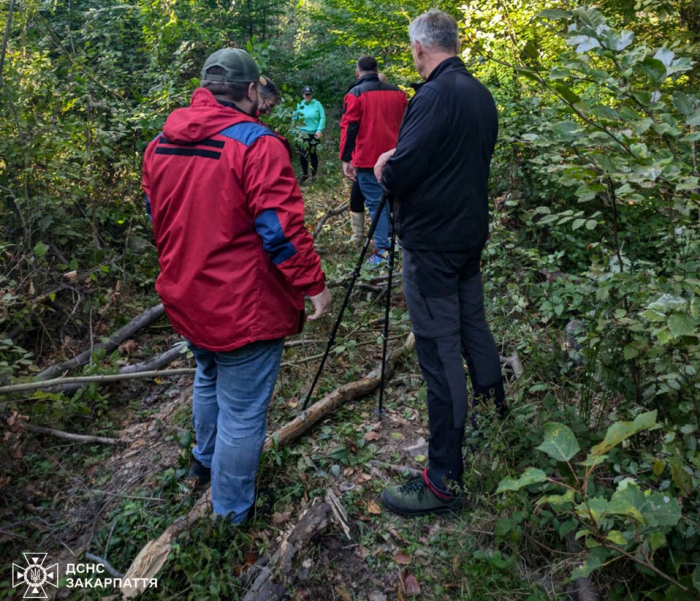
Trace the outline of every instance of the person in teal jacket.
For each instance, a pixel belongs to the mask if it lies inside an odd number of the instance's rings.
[[[316,148],[320,142],[325,124],[325,112],[321,103],[313,97],[313,89],[309,86],[305,86],[302,90],[303,100],[298,104],[293,116],[296,127],[302,138],[301,142],[297,145],[299,153],[299,158],[303,173],[301,183],[309,179],[309,162],[311,167],[311,180],[312,184],[316,179],[318,167],[318,157]]]

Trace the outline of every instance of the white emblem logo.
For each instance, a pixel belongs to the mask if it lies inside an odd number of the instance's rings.
[[[54,564],[46,568],[42,567],[48,553],[22,553],[28,566],[24,567],[13,563],[12,568],[12,587],[14,588],[23,584],[27,586],[23,599],[47,599],[48,597],[43,587],[47,584],[57,589],[58,585],[58,564]]]

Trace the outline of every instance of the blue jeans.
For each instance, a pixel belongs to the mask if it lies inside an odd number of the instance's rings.
[[[243,522],[254,503],[255,495],[255,481],[267,430],[267,410],[280,366],[284,339],[260,341],[229,352],[213,352],[189,344],[197,364],[193,390],[193,422],[197,442],[192,454],[203,466],[211,468],[211,493],[214,513],[228,517],[235,523]]]
[[[356,175],[361,191],[365,198],[365,202],[370,214],[372,220],[378,208],[383,191],[374,174],[373,169],[369,168],[363,168],[361,169],[356,169]],[[389,250],[390,246],[389,240],[390,230],[389,206],[387,201],[385,205],[374,233],[374,243],[376,248],[382,250]]]

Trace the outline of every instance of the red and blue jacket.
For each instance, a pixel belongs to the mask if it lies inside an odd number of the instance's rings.
[[[142,183],[150,209],[161,271],[155,285],[174,329],[198,347],[214,351],[230,351],[256,341],[281,338],[301,331],[304,320],[304,295],[312,296],[321,293],[325,286],[319,258],[314,250],[312,237],[305,228],[303,201],[284,142],[265,126],[232,106],[219,103],[208,90],[201,88],[194,91],[190,107],[175,110],[167,119],[162,134],[150,143],[145,152]]]
[[[406,94],[395,86],[381,82],[376,73],[364,75],[358,79],[356,85],[349,90],[344,99],[344,111],[341,121],[341,137],[339,158],[345,162],[351,162],[355,168],[373,168],[377,160],[382,153],[395,148],[401,123],[407,104]]]

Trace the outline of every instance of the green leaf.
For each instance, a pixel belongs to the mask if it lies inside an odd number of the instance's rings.
[[[608,513],[608,503],[606,499],[602,497],[593,497],[588,499],[588,503],[582,503],[576,506],[576,512],[578,516],[585,520],[592,520],[597,523]]]
[[[538,17],[556,20],[565,18],[569,18],[572,12],[558,9],[547,9],[540,11],[537,15]]]
[[[653,85],[657,86],[659,85],[665,80],[667,72],[666,67],[663,62],[654,58],[648,57],[644,59],[641,68],[642,70],[647,76]]]
[[[671,467],[672,480],[683,496],[687,496],[693,493],[692,477],[683,468],[680,464],[674,463]]]
[[[636,358],[639,354],[639,349],[633,344],[627,344],[624,349],[624,356],[625,360],[630,360]]]
[[[536,502],[537,506],[548,504],[556,510],[560,509],[566,504],[575,502],[575,491],[570,489],[563,495],[550,495],[542,497]]]
[[[626,546],[628,542],[620,531],[616,530],[612,530],[608,533],[607,537],[610,541],[617,545],[622,547]]]
[[[577,219],[573,221],[572,227],[573,231],[578,229],[584,225],[586,220],[584,219]]]
[[[608,505],[608,514],[619,515],[631,518],[640,523],[645,524],[646,522],[643,514],[647,501],[644,495],[635,482],[625,479],[620,482]]]
[[[697,566],[693,572],[692,577],[692,583],[696,590],[700,591],[700,566]]]
[[[610,426],[607,431],[603,442],[595,446],[591,450],[591,454],[595,456],[604,454],[619,444],[624,440],[632,436],[641,430],[648,429],[654,426],[656,422],[657,411],[655,410],[638,415],[632,422],[617,422]]]
[[[509,491],[516,491],[527,486],[538,483],[543,482],[547,480],[547,476],[545,472],[536,468],[527,468],[525,471],[517,480],[512,478],[504,478],[499,484],[496,493],[499,493]]]
[[[47,253],[49,246],[41,242],[39,242],[35,245],[34,250],[34,252],[35,256],[40,257],[44,257]]]
[[[564,539],[567,535],[575,530],[578,524],[576,520],[571,519],[562,523],[559,527],[558,532],[560,539]]]
[[[667,318],[665,314],[655,311],[651,310],[647,310],[643,312],[642,311],[641,316],[651,322],[665,322]]]
[[[494,527],[494,535],[503,537],[511,530],[513,526],[513,522],[508,518],[500,518],[496,523]]]
[[[674,338],[677,338],[683,336],[692,336],[696,334],[696,329],[692,321],[686,315],[680,314],[674,314],[669,317],[668,324],[670,331]]]
[[[682,512],[678,500],[667,493],[652,493],[647,497],[647,501],[643,512],[646,523],[652,526],[675,526],[680,520],[682,516]]]
[[[544,426],[545,434],[543,443],[537,449],[546,453],[557,461],[568,461],[580,451],[580,446],[575,436],[569,427],[563,424],[555,423],[549,423]]]
[[[587,220],[585,225],[586,229],[591,230],[595,229],[597,226],[598,225],[596,220]]]
[[[665,535],[661,532],[657,531],[650,534],[649,541],[652,551],[655,551],[662,547],[666,546],[667,543]]]

